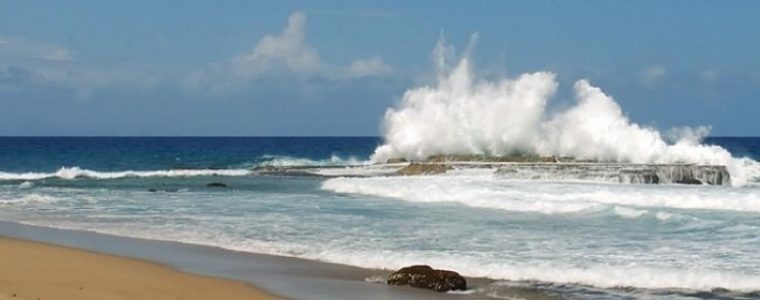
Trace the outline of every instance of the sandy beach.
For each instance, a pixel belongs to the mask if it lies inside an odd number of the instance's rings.
[[[41,296],[31,297],[20,289],[10,290],[5,280],[22,281],[16,274],[18,269],[31,270],[28,275],[42,274],[43,267],[48,268],[53,264],[68,263],[74,260],[67,256],[67,263],[56,260],[63,255],[47,255],[47,263],[43,262],[43,256],[30,250],[13,250],[20,243],[31,249],[53,249],[48,251],[62,251],[76,253],[75,257],[82,255],[126,261],[129,266],[141,265],[160,269],[161,274],[168,273],[187,278],[197,278],[219,283],[220,288],[212,287],[202,289],[215,291],[208,299],[238,299],[219,292],[222,288],[237,287],[251,295],[251,299],[267,299],[278,298],[320,300],[353,299],[373,300],[394,299],[436,300],[441,299],[488,299],[482,295],[444,294],[406,287],[385,285],[367,281],[371,277],[387,274],[387,271],[355,267],[296,258],[227,250],[221,248],[166,241],[159,241],[102,234],[91,232],[36,226],[0,221],[0,300],[17,293],[17,299],[73,299],[61,297],[49,298]],[[137,299],[197,299],[165,296],[157,297],[136,295]],[[60,279],[70,281],[70,269],[58,267],[67,271],[59,273]],[[473,287],[483,286],[489,283],[472,279]],[[41,285],[27,284],[38,290],[37,286],[51,286],[35,278]],[[141,283],[129,283],[129,287],[147,286]],[[206,294],[194,291],[193,296],[201,298]],[[126,296],[119,298],[100,298],[96,299],[126,299],[131,297]],[[185,287],[186,283],[178,281],[177,287]],[[93,299],[74,294],[77,299]],[[84,291],[88,289],[87,285],[77,285],[76,289],[82,286]],[[271,293],[255,292],[257,288]],[[193,283],[192,292],[200,285]],[[191,275],[177,270],[203,275]],[[72,268],[79,267],[81,264],[73,264]],[[103,264],[98,264],[98,269],[102,269]],[[106,272],[111,277],[113,272]],[[531,296],[522,298],[535,299]],[[117,267],[106,267],[110,270]],[[54,279],[58,276],[48,276]]]
[[[74,299],[262,299],[281,299],[244,283],[208,277],[181,272],[168,267],[135,259],[106,255],[63,247],[12,239],[0,238],[0,300],[13,299],[55,299],[59,300]]]

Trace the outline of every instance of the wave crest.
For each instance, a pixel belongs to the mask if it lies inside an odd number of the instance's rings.
[[[258,167],[264,167],[268,166],[277,167],[299,167],[310,166],[314,167],[325,166],[343,166],[362,165],[366,165],[370,163],[369,161],[362,161],[355,157],[342,158],[336,155],[332,155],[329,159],[313,159],[296,157],[284,155],[264,155],[260,157],[260,161],[255,165]]]
[[[0,172],[0,180],[39,180],[52,178],[67,179],[87,178],[92,179],[113,179],[133,177],[184,177],[207,176],[244,176],[252,174],[252,170],[242,169],[221,169],[217,170],[211,169],[189,169],[167,170],[137,171],[130,170],[126,171],[97,171],[85,169],[78,167],[63,167],[55,172],[50,173],[34,172],[17,173],[5,172]]]

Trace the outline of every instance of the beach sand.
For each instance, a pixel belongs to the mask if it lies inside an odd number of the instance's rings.
[[[275,296],[259,290],[245,283],[184,273],[161,265],[134,259],[107,255],[51,245],[11,239],[0,238],[0,300],[13,299],[52,300],[81,299],[188,299],[280,299]]]

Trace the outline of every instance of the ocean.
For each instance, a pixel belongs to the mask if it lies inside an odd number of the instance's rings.
[[[760,186],[760,138],[709,137],[703,144],[722,146],[734,157],[745,157],[743,173],[747,180],[739,185],[624,184],[590,180],[522,180],[496,177],[490,173],[467,170],[432,176],[340,176],[345,166],[370,166],[370,157],[384,140],[376,137],[1,137],[0,142],[0,220],[40,226],[98,232],[120,236],[191,243],[241,251],[296,257],[367,268],[394,269],[413,264],[426,264],[492,280],[468,292],[502,298],[502,291],[519,286],[571,298],[592,299],[624,299],[644,297],[680,298],[760,298]],[[318,167],[333,175],[257,173],[262,167]],[[227,187],[208,187],[208,183],[222,183]]]

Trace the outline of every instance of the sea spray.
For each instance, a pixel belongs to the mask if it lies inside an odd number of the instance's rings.
[[[377,148],[371,158],[374,162],[384,162],[394,158],[417,160],[440,154],[452,155],[471,154],[499,156],[516,154],[571,157],[604,162],[669,164],[676,163],[726,166],[732,176],[732,185],[741,186],[754,179],[757,163],[751,160],[734,158],[727,150],[718,146],[700,144],[702,139],[709,133],[709,127],[683,128],[666,138],[655,129],[637,124],[629,120],[615,100],[583,78],[573,85],[577,104],[552,116],[547,113],[547,105],[559,86],[555,74],[548,72],[525,73],[513,79],[487,80],[476,78],[471,69],[468,50],[451,69],[446,62],[447,48],[441,38],[433,52],[438,71],[437,82],[433,85],[413,88],[405,92],[398,107],[387,109],[384,118],[384,144]]]

